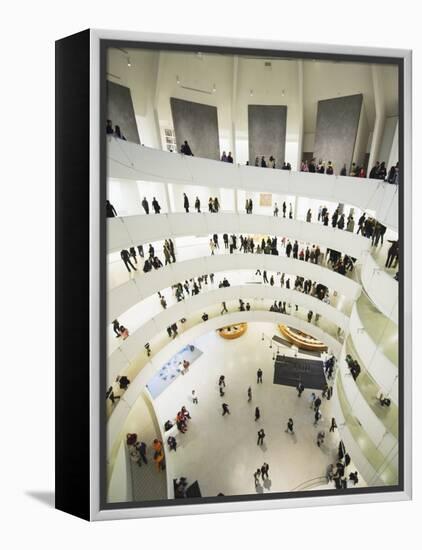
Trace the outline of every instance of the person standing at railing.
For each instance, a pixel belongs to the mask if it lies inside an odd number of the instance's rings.
[[[146,198],[147,197],[144,197],[141,203],[144,210],[147,215],[149,214],[149,204]]]
[[[155,212],[155,214],[160,214],[161,207],[158,202],[156,198],[154,197],[153,196],[152,205]]]
[[[200,205],[200,200],[198,196],[197,196],[195,200],[195,208],[199,214],[200,212],[201,214]]]
[[[370,171],[369,178],[373,179],[377,179],[377,176],[380,164],[377,160],[375,164]]]

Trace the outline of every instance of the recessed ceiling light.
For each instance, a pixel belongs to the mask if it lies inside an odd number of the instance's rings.
[[[130,67],[131,67],[131,62],[129,56],[127,59],[127,66]]]
[[[176,76],[176,81],[177,85],[180,85],[180,81],[179,76]]]
[[[216,91],[216,86],[214,82],[213,87],[213,89],[212,90],[214,94]]]
[[[250,92],[250,96],[253,96],[253,91],[251,88]]]

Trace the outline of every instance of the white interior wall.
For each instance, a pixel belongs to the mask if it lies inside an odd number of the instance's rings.
[[[139,203],[138,210],[140,207],[141,213],[145,213],[140,203],[145,196],[149,203],[150,209],[150,213],[154,213],[154,211],[151,204],[154,197],[156,198],[159,203],[161,207],[160,213],[164,213],[169,212],[169,207],[166,194],[165,186],[166,184],[159,182],[153,182],[137,181],[137,185],[139,196]]]
[[[388,160],[388,167],[390,167],[396,164],[399,160],[399,152],[398,148],[399,144],[398,142],[399,132],[399,124],[397,119],[397,121],[394,132],[393,141],[391,147],[390,154]]]
[[[315,139],[315,132],[306,132],[304,133],[303,146],[303,152],[313,152]]]
[[[132,181],[122,179],[120,180],[108,178],[108,196],[111,203],[116,210],[119,216],[133,215],[139,213],[141,206],[140,201],[141,201],[138,189],[138,187],[134,185]],[[162,185],[161,183],[156,185]]]
[[[379,158],[380,162],[383,161],[387,164],[389,161],[393,146],[395,138],[396,130],[398,122],[398,116],[390,116],[385,119],[384,131],[379,152]],[[398,144],[397,137],[396,138],[395,147],[397,148]],[[399,156],[397,152],[395,156]],[[387,170],[389,166],[388,164]]]
[[[221,197],[221,191],[220,189],[197,186],[192,186],[180,184],[169,184],[169,194],[173,213],[174,212],[184,212],[184,200],[183,193],[186,193],[189,200],[189,208],[190,212],[195,212],[195,200],[198,195],[201,205],[201,212],[208,212],[208,201],[210,197],[217,197],[219,201],[221,210],[227,210],[226,206]],[[224,194],[225,198],[227,198],[227,194]]]
[[[364,102],[362,104],[355,144],[353,156],[353,162],[357,163],[357,165],[361,166],[364,160],[368,142],[369,134],[369,128],[365,105]]]
[[[375,118],[374,96],[370,64],[348,63],[340,63],[325,61],[318,61],[308,60],[303,62],[304,68],[304,130],[305,134],[315,132],[318,101],[343,96],[351,95],[361,93],[364,95],[364,103],[368,119],[369,127],[373,126]]]

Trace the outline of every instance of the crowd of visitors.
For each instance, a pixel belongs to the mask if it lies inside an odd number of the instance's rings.
[[[393,184],[399,184],[399,164],[398,162],[390,168],[387,175],[386,163],[377,161],[370,171],[369,178],[374,179],[378,179]],[[334,175],[334,164],[330,161],[326,162],[321,159],[316,163],[316,158],[313,158],[309,161],[303,160],[301,164],[300,171],[305,172]],[[367,176],[366,170],[364,166],[360,166],[353,161],[348,171],[346,164],[343,165],[339,173],[340,176],[349,176],[353,177],[366,178]]]

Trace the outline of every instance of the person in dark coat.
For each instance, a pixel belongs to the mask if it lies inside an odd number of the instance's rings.
[[[130,258],[130,254],[128,250],[125,249],[121,251],[121,258],[123,261],[129,273],[130,272],[131,272],[130,266],[135,271],[137,271],[136,267],[132,264]]]
[[[377,179],[377,175],[379,168],[379,166],[380,164],[378,160],[375,165],[374,165],[370,171],[369,176],[369,178],[373,179]]]
[[[262,445],[264,441],[265,435],[266,435],[263,429],[260,429],[257,434],[258,436],[257,445]]]
[[[149,204],[146,198],[147,197],[144,197],[141,203],[144,210],[146,214],[149,214]]]
[[[186,194],[187,193],[183,193],[183,202],[186,213],[189,213],[189,200]]]
[[[161,207],[158,202],[156,198],[154,196],[153,198],[152,205],[154,209],[155,213],[155,214],[159,214],[161,209]]]
[[[200,201],[199,197],[196,197],[195,202],[195,208],[199,214],[201,212],[200,207]]]
[[[298,259],[298,252],[299,246],[297,241],[296,240],[293,246],[293,257],[294,259]]]
[[[256,407],[255,410],[255,421],[259,420],[260,416],[260,411],[259,407]]]
[[[117,213],[114,207],[110,202],[109,200],[106,200],[106,217],[116,217],[117,215]]]
[[[184,142],[184,143],[181,148],[181,153],[187,156],[194,156],[192,151],[186,139]]]
[[[112,124],[112,122],[109,118],[107,121],[106,128],[106,132],[109,136],[110,135],[114,134],[114,130]]]
[[[391,244],[391,245],[388,251],[387,258],[385,265],[385,267],[390,268],[391,268],[393,263],[398,257],[398,247],[399,243],[398,239],[397,241],[388,240]]]
[[[289,240],[286,246],[286,253],[287,257],[291,258],[290,257],[290,255],[292,251],[292,245]]]

